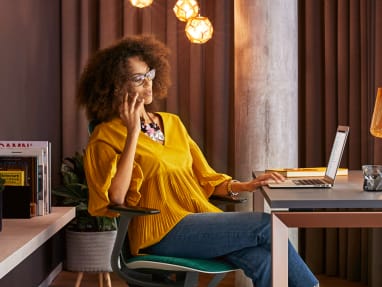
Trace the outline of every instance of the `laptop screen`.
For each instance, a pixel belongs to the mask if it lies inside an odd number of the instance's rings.
[[[329,159],[329,161],[327,167],[325,176],[330,178],[334,180],[336,176],[337,171],[338,167],[339,167],[346,141],[349,128],[344,126],[340,126],[338,127],[334,142]]]

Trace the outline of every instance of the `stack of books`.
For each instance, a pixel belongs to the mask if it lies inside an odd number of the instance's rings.
[[[5,180],[3,195],[3,218],[27,218],[46,215],[51,212],[51,143],[48,141],[0,141],[0,177]]]
[[[265,172],[277,172],[281,174],[286,177],[306,177],[323,176],[325,175],[326,167],[308,167],[306,168],[271,168],[266,170]],[[337,173],[337,175],[348,175],[348,169],[346,168],[338,168]]]

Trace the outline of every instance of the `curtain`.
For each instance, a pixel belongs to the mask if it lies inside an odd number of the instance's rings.
[[[368,132],[377,89],[382,86],[382,21],[382,0],[341,0],[337,1],[325,0],[300,0],[298,8],[299,26],[299,166],[325,166],[329,155],[336,127],[340,124],[350,126],[350,135],[341,166],[351,169],[360,169],[362,164],[382,164],[382,143],[380,139],[374,139]],[[361,229],[308,229],[301,232],[301,252],[315,273],[322,273],[370,283],[373,277],[381,275],[369,271],[371,252],[369,244],[373,246],[373,240],[382,240],[376,237],[376,231]]]
[[[68,156],[85,147],[87,140],[87,122],[83,111],[78,110],[75,104],[75,97],[78,78],[89,56],[97,50],[103,48],[128,35],[137,34],[153,34],[160,40],[166,43],[171,50],[170,63],[172,67],[172,85],[169,91],[167,99],[162,103],[161,110],[178,114],[185,124],[191,135],[202,149],[211,165],[220,172],[233,172],[232,161],[229,156],[230,152],[229,132],[232,113],[230,107],[233,91],[233,1],[221,0],[199,1],[201,5],[201,15],[209,17],[214,27],[213,38],[203,45],[189,43],[184,31],[185,23],[178,20],[172,10],[176,1],[155,0],[151,6],[141,9],[133,7],[128,0],[61,0],[62,44],[62,85],[63,155]]]

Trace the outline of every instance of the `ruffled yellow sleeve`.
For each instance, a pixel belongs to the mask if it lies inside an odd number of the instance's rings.
[[[132,177],[130,185],[129,190],[126,197],[126,204],[131,206],[135,206],[138,204],[141,197],[141,193],[139,191],[141,187],[144,177],[141,167],[135,162],[134,163]]]
[[[211,168],[202,152],[196,143],[189,136],[189,144],[192,157],[193,161],[193,170],[200,184],[203,188],[207,197],[209,197],[213,194],[215,187],[224,182],[233,178],[223,173],[217,173],[215,170]]]
[[[88,210],[91,215],[96,216],[109,216],[113,217],[119,215],[108,210],[108,206],[110,203],[108,192],[112,180],[117,170],[117,165],[120,155],[110,146],[102,142],[98,142],[88,146],[85,152],[84,159],[84,166],[89,192],[89,199]],[[126,198],[126,202],[131,205],[137,205],[141,197],[139,191],[143,178],[142,171],[138,164],[134,162],[132,181]]]

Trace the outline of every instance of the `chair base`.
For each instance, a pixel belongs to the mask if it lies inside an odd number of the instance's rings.
[[[124,272],[124,276],[126,281],[130,287],[198,287],[199,285],[200,272],[195,271],[179,272],[168,273],[168,276],[164,276],[163,271],[159,273],[159,270],[140,270],[135,274],[130,269],[128,273]],[[209,280],[208,287],[216,287],[225,277],[229,273],[209,274],[214,276]],[[146,273],[147,277],[141,276]]]

